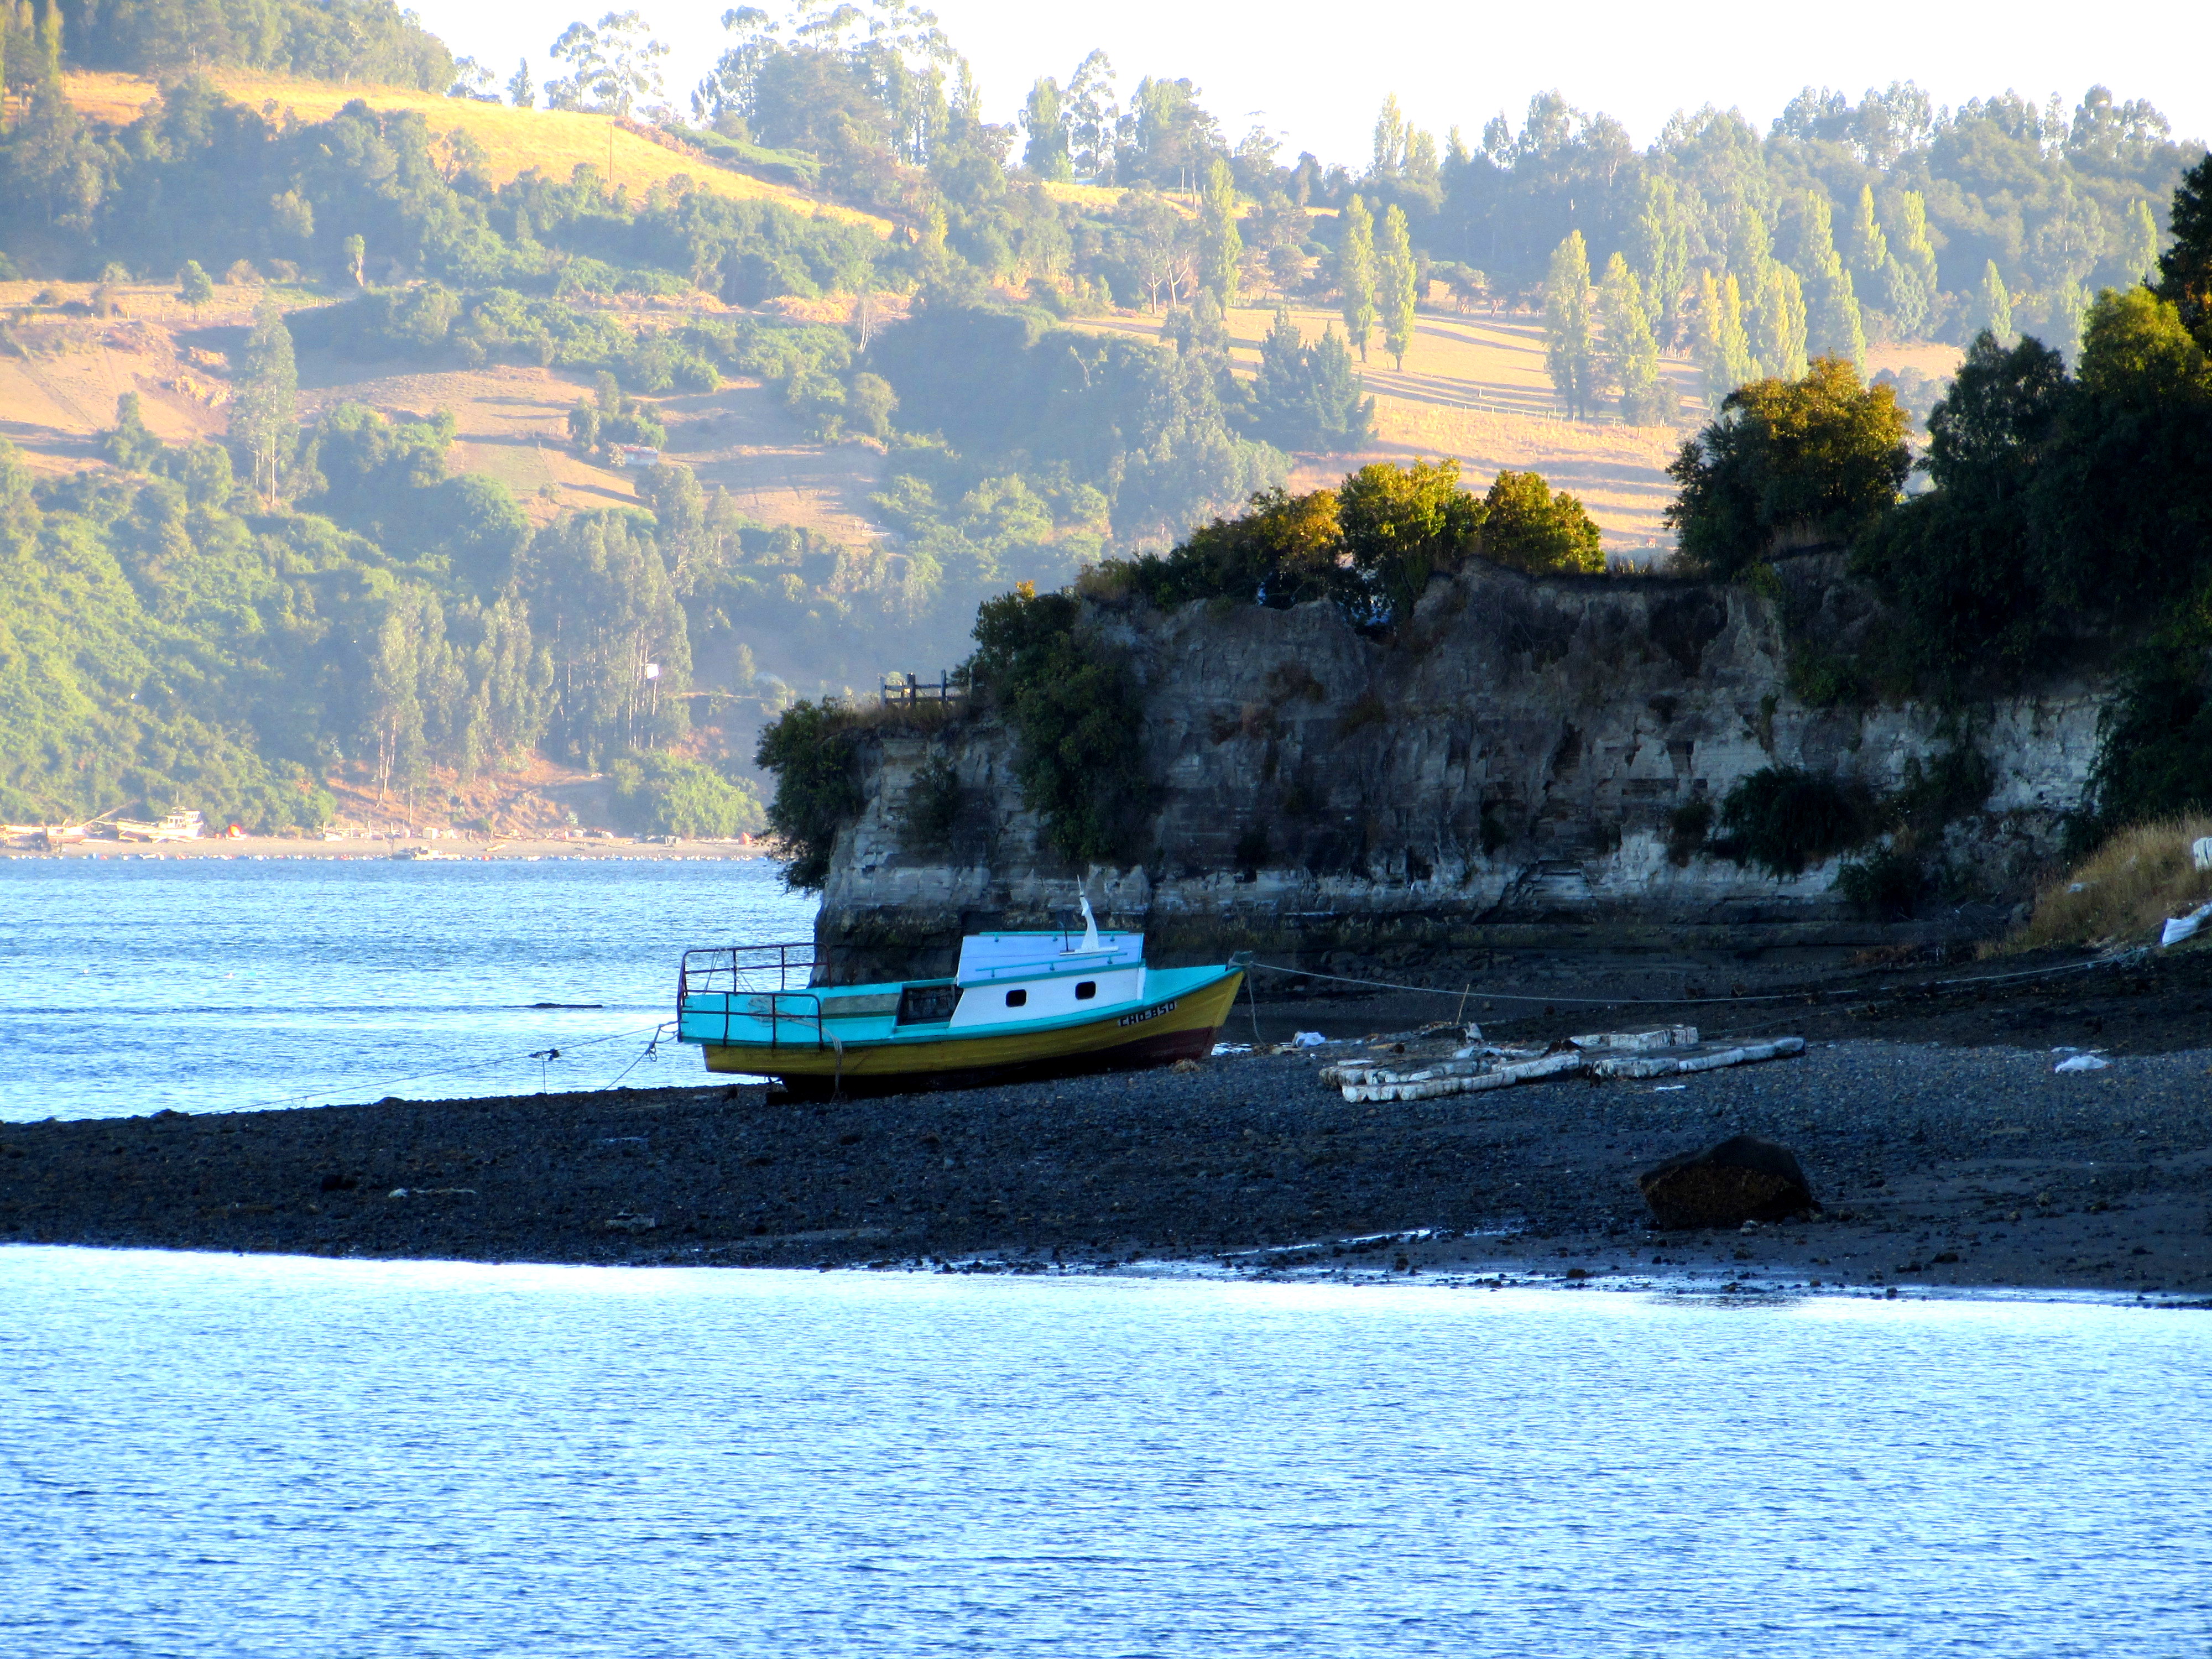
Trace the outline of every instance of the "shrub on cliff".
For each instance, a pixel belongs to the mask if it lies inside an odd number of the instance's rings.
[[[1152,800],[1153,789],[1143,769],[1144,714],[1141,691],[1127,658],[1085,629],[1082,602],[1067,593],[1040,595],[1026,584],[981,606],[974,633],[979,648],[967,666],[975,690],[1002,711],[1018,738],[1016,770],[1026,804],[1042,816],[1051,846],[1073,864],[1126,858],[1131,833]]]
[[[2212,811],[2212,687],[2208,687],[2207,654],[2200,635],[2195,649],[2172,639],[2139,658],[2102,717],[2099,757],[2090,775],[2087,809],[2076,830],[2075,841],[2094,842],[2122,826],[2174,816]]]
[[[1865,791],[1830,778],[1786,767],[1769,767],[1741,780],[1723,799],[1720,815],[1723,835],[1713,844],[1714,852],[1741,862],[1755,864],[1774,876],[1796,876],[1814,863],[1864,844],[1876,830],[1873,803]]]
[[[1341,541],[1337,492],[1324,489],[1296,497],[1277,488],[1252,495],[1246,512],[1233,519],[1218,519],[1196,528],[1166,556],[1147,555],[1131,561],[1106,561],[1092,586],[1137,591],[1154,604],[1167,609],[1192,599],[1221,598],[1281,608],[1337,593],[1344,583],[1339,565]]]
[[[1500,471],[1485,499],[1480,551],[1492,562],[1533,574],[1601,574],[1605,568],[1600,531],[1577,497],[1564,491],[1554,494],[1541,476],[1533,472]]]
[[[819,890],[825,883],[837,830],[860,813],[865,804],[858,774],[854,724],[847,710],[826,699],[823,702],[799,702],[762,731],[755,762],[777,779],[775,795],[766,811],[768,825],[786,848],[785,881],[794,890]]]
[[[1254,495],[1243,515],[1202,525],[1166,555],[1104,562],[1086,579],[1083,592],[1103,599],[1133,592],[1164,608],[1196,599],[1225,599],[1280,608],[1328,598],[1361,623],[1385,621],[1411,610],[1434,576],[1452,572],[1476,556],[1531,574],[1602,572],[1600,532],[1577,496],[1552,489],[1534,472],[1500,472],[1484,498],[1459,488],[1459,462],[1449,459],[1432,463],[1369,465],[1347,477],[1339,489],[1293,496],[1279,488]]]
[[[1668,471],[1680,489],[1665,513],[1685,563],[1708,574],[1732,576],[1765,560],[1784,536],[1848,542],[1893,507],[1911,468],[1906,416],[1888,385],[1863,387],[1849,362],[1822,357],[1796,380],[1765,380],[1740,387],[1725,398],[1719,417],[1684,445]]]
[[[1372,608],[1382,614],[1402,614],[1416,604],[1433,576],[1455,570],[1475,550],[1486,516],[1484,502],[1458,486],[1459,465],[1455,459],[1403,467],[1386,463],[1366,465],[1346,478],[1338,494],[1343,554],[1364,581]]]

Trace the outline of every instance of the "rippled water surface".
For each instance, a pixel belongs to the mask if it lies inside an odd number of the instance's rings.
[[[0,1120],[94,1116],[372,1098],[389,1091],[447,1097],[512,1092],[542,1081],[530,1049],[563,1049],[544,1070],[553,1087],[603,1086],[641,1054],[653,1024],[669,1016],[679,953],[688,946],[811,937],[815,903],[787,893],[769,860],[434,862],[112,859],[0,860]],[[629,1074],[634,1083],[689,1080],[700,1074],[696,1050],[668,1050]],[[536,1002],[602,1005],[578,1010],[530,1009]]]
[[[1616,1296],[1091,1279],[461,1267],[0,1249],[0,1650],[28,1655],[1068,1656],[2179,1656],[2206,1653],[2212,1509],[2212,1316],[2097,1306],[1823,1301],[1744,1310]]]

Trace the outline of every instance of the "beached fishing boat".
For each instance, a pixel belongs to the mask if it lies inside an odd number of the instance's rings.
[[[202,838],[205,833],[205,824],[201,812],[191,809],[179,809],[171,811],[157,823],[145,823],[117,818],[113,826],[119,839],[132,841],[165,842]]]
[[[1192,968],[1156,969],[1145,962],[1143,934],[1097,930],[1085,903],[1083,931],[990,933],[964,938],[954,977],[835,986],[812,984],[815,954],[811,943],[687,951],[680,973],[678,1037],[702,1047],[708,1072],[776,1077],[795,1089],[878,1088],[980,1081],[1016,1074],[1133,1067],[1208,1055],[1243,982],[1246,960]]]

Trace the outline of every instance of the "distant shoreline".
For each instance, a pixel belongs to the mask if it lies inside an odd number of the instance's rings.
[[[563,860],[742,860],[773,855],[770,845],[718,841],[678,841],[674,843],[603,838],[574,841],[544,838],[477,842],[446,838],[350,837],[337,840],[246,836],[151,842],[94,841],[52,850],[21,848],[0,849],[0,858],[58,860],[326,860],[440,863]]]

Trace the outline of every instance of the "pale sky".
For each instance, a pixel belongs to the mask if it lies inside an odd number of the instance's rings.
[[[1416,123],[1442,136],[1456,123],[1474,144],[1486,119],[1503,110],[1517,124],[1532,93],[1557,87],[1575,106],[1620,118],[1639,147],[1649,143],[1672,110],[1709,103],[1739,107],[1761,131],[1804,84],[1832,86],[1852,96],[1898,78],[1917,80],[1942,105],[2013,88],[2039,101],[2059,91],[2069,108],[2092,82],[2108,84],[2119,100],[2146,98],[2166,113],[2179,137],[2212,135],[2212,4],[2162,0],[2103,8],[2021,0],[2008,4],[1940,0],[1860,0],[1844,6],[1728,0],[1682,8],[1643,0],[1587,0],[1572,7],[1330,3],[1210,4],[1202,0],[1127,0],[1097,9],[995,0],[938,0],[936,9],[953,43],[974,64],[993,119],[1011,119],[1037,75],[1066,78],[1085,53],[1103,46],[1120,75],[1122,100],[1145,74],[1191,77],[1232,142],[1259,124],[1283,139],[1286,158],[1310,149],[1327,162],[1364,163],[1374,117],[1385,94],[1395,92]],[[422,20],[455,50],[490,63],[503,81],[523,54],[543,82],[546,46],[574,15],[593,18],[606,4],[558,10],[516,0],[414,0]],[[721,47],[723,0],[635,0],[656,33],[673,48],[667,87],[678,108]]]

